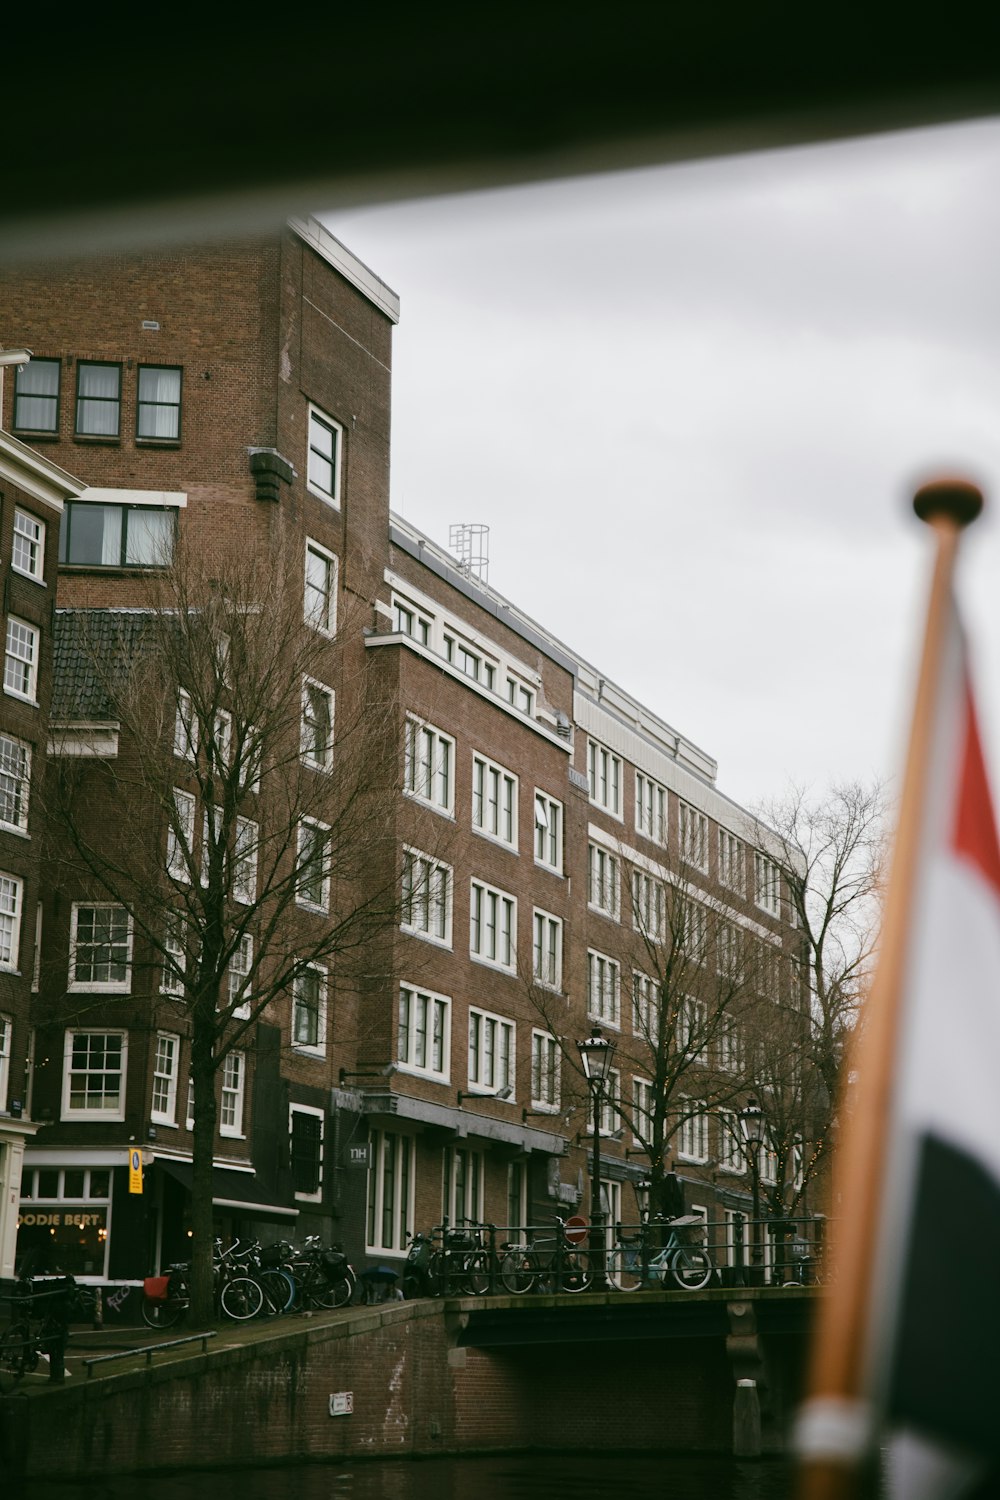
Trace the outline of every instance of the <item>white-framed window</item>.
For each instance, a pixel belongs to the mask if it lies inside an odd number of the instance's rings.
[[[550,1033],[536,1029],[531,1032],[531,1102],[534,1109],[556,1112],[560,1104],[560,1075],[561,1055],[557,1039]]]
[[[321,1056],[325,1054],[327,1014],[327,969],[319,963],[311,963],[296,976],[293,983],[292,1044],[298,1050]]]
[[[444,1154],[442,1204],[443,1216],[453,1224],[468,1222],[481,1222],[483,1216],[485,1165],[483,1153],[466,1146],[447,1147]]]
[[[74,991],[127,992],[130,986],[132,947],[132,919],[124,906],[112,903],[74,904],[72,908],[69,980],[69,989]]]
[[[392,600],[395,633],[403,634],[428,648],[431,643],[433,624],[433,617],[411,601],[394,594]]]
[[[174,815],[167,829],[167,851],[166,866],[168,872],[174,880],[187,883],[190,879],[195,818],[195,796],[176,787],[173,791]]]
[[[475,830],[515,850],[518,844],[518,778],[509,771],[479,754],[474,754],[472,776],[472,825]]]
[[[632,903],[634,928],[652,942],[661,944],[664,940],[666,925],[666,891],[662,882],[640,870],[632,869]]]
[[[338,561],[335,555],[312,539],[306,539],[303,610],[305,623],[326,635],[333,636],[336,631]]]
[[[0,733],[0,826],[19,832],[27,832],[31,760],[31,751],[28,745],[4,733]]]
[[[453,809],[453,773],[455,750],[454,740],[433,725],[408,716],[405,723],[404,740],[404,790],[410,796],[430,807],[451,814]]]
[[[686,957],[690,960],[699,964],[704,963],[706,955],[707,933],[707,915],[705,907],[695,900],[685,898],[681,910],[680,944]]]
[[[681,802],[679,806],[679,834],[680,852],[682,860],[701,870],[708,870],[708,820],[705,814],[688,804]]]
[[[219,806],[203,807],[202,818],[202,829],[200,883],[204,886],[208,886],[213,866],[213,852],[219,860],[225,861],[225,853],[222,844],[223,807]]]
[[[164,931],[164,959],[160,987],[161,993],[177,997],[184,995],[187,957],[184,939],[184,928],[183,919],[179,913],[168,913]]]
[[[761,1183],[768,1186],[776,1186],[778,1181],[777,1173],[778,1169],[778,1154],[769,1138],[765,1138],[760,1144],[758,1150],[758,1175]]]
[[[643,773],[637,770],[635,781],[635,829],[657,844],[664,844],[665,838],[667,803],[667,793],[664,787]]]
[[[11,565],[14,570],[36,581],[43,582],[45,533],[45,524],[26,511],[15,507]]]
[[[414,1142],[412,1137],[398,1132],[374,1129],[369,1132],[369,1161],[367,1185],[366,1252],[401,1256],[406,1252],[409,1226],[413,1221],[413,1203],[415,1184]]]
[[[308,422],[308,449],[307,480],[308,488],[329,504],[340,504],[340,476],[343,428],[338,423],[314,406],[310,406]]]
[[[451,1002],[449,997],[402,984],[399,991],[397,1039],[397,1063],[401,1070],[446,1081],[450,1075],[450,1060]]]
[[[779,999],[781,949],[764,940],[760,939],[754,943],[755,973],[756,988],[760,995],[775,1000]]]
[[[588,902],[591,908],[614,920],[618,921],[620,912],[620,894],[619,863],[617,857],[599,845],[592,843],[588,845]]]
[[[228,967],[228,1000],[234,1019],[248,1019],[250,1015],[250,1004],[246,997],[251,973],[253,968],[254,946],[252,934],[244,932],[240,936],[232,952]]]
[[[704,1100],[689,1101],[689,1106],[692,1111],[680,1126],[678,1133],[678,1157],[688,1161],[702,1163],[708,1160],[708,1118],[704,1109]]]
[[[587,984],[588,1018],[616,1027],[620,1026],[620,966],[615,960],[595,950],[587,950]]]
[[[16,877],[8,874],[0,874],[0,968],[17,972],[19,959],[19,940],[23,901],[23,882]]]
[[[728,1173],[743,1174],[746,1169],[746,1161],[743,1146],[739,1119],[736,1111],[729,1109],[720,1109],[718,1121],[719,1135],[718,1166],[720,1170]]]
[[[218,709],[214,716],[212,736],[207,748],[210,763],[214,769],[223,774],[228,770],[232,762],[233,722],[231,713],[225,709]]]
[[[622,782],[622,762],[620,757],[598,742],[588,738],[587,750],[589,794],[591,802],[601,807],[614,816],[621,818]]]
[[[726,1209],[724,1217],[726,1233],[726,1263],[732,1267],[743,1267],[749,1262],[751,1255],[751,1238],[752,1232],[749,1215],[740,1210]]]
[[[599,1113],[599,1131],[601,1135],[614,1135],[622,1129],[620,1108],[621,1094],[621,1079],[619,1071],[612,1069],[609,1073],[601,1094]]]
[[[243,1127],[245,1084],[245,1057],[243,1051],[233,1050],[226,1055],[223,1061],[219,1125],[220,1137],[243,1138]]]
[[[557,874],[562,874],[562,849],[563,807],[561,802],[536,789],[535,794],[535,862]]]
[[[0,1014],[0,1111],[5,1111],[8,1107],[8,1100],[10,1065],[13,1031],[13,1019],[10,1015]]]
[[[660,988],[658,980],[638,971],[633,971],[633,1030],[635,1034],[645,1039],[654,1047],[658,1045],[660,1009]]]
[[[518,678],[508,675],[507,680],[507,699],[515,709],[528,716],[533,715],[535,702],[535,692]]]
[[[330,881],[329,860],[329,826],[314,819],[305,818],[300,821],[298,830],[296,903],[312,910],[324,912],[328,910]]]
[[[517,903],[513,896],[473,879],[471,883],[470,908],[470,955],[479,962],[486,963],[513,973],[516,967]]]
[[[179,1068],[180,1038],[175,1033],[157,1032],[155,1039],[153,1077],[150,1119],[155,1123],[176,1126],[177,1087]]]
[[[198,745],[198,734],[197,721],[191,697],[185,690],[181,689],[178,691],[175,718],[173,748],[174,755],[193,762],[197,759]]]
[[[720,884],[737,893],[742,894],[745,888],[745,873],[743,844],[734,834],[721,827],[717,830],[719,835],[718,854],[718,867]]]
[[[443,638],[445,659],[468,677],[491,691],[496,691],[496,664],[480,651],[475,649],[459,636],[446,632]]]
[[[42,359],[33,357],[30,363],[16,367],[14,421],[15,430],[55,433],[59,431],[59,408],[61,361],[57,359]]]
[[[744,955],[744,936],[737,924],[721,918],[718,923],[716,935],[716,960],[718,974],[739,983],[742,978]]]
[[[452,907],[453,873],[451,867],[415,849],[405,847],[403,856],[401,930],[413,935],[449,948],[452,942]]]
[[[481,1092],[494,1093],[514,1087],[515,1048],[516,1029],[514,1022],[492,1013],[476,1008],[469,1009],[468,1082],[470,1088]]]
[[[322,1199],[324,1160],[324,1134],[325,1118],[323,1110],[315,1107],[297,1104],[289,1107],[289,1155],[294,1196],[298,1200],[318,1202]]]
[[[257,892],[259,838],[259,824],[255,821],[238,815],[235,822],[233,853],[232,893],[234,901],[250,906],[256,900]]]
[[[40,989],[40,981],[42,953],[43,906],[40,899],[36,903],[33,962],[32,967],[31,992],[37,994]]]
[[[539,984],[557,991],[562,988],[562,966],[563,924],[561,919],[536,907],[533,919],[533,979]]]
[[[755,886],[755,900],[757,905],[775,916],[780,915],[780,887],[781,883],[779,866],[760,851],[755,851],[754,856]]]
[[[528,1198],[527,1192],[528,1180],[527,1163],[525,1159],[515,1158],[507,1163],[506,1225],[511,1230],[519,1234],[521,1227],[527,1224],[528,1210],[527,1206]]]
[[[139,569],[164,568],[172,563],[177,531],[177,508],[173,506],[156,506],[144,504],[100,504],[87,500],[71,501],[65,503],[60,527],[58,557],[61,564],[88,568]]]
[[[84,1118],[98,1120],[123,1120],[125,1115],[125,1090],[127,1055],[127,1032],[120,1030],[84,1031],[68,1030],[65,1036],[62,1118]]]
[[[741,1073],[744,1066],[744,1045],[742,1029],[735,1017],[727,1015],[722,1017],[717,1036],[718,1066],[721,1071]]]
[[[683,1052],[690,1053],[689,1062],[703,1064],[707,1063],[707,1004],[703,1001],[689,996],[682,999],[678,1019],[678,1043]]]
[[[643,1078],[633,1077],[633,1139],[636,1144],[648,1143],[652,1140],[653,1124],[653,1087],[651,1082]]]
[[[4,688],[7,693],[33,703],[37,701],[37,686],[40,645],[40,633],[36,627],[13,616],[8,616],[6,624],[6,635]]]
[[[181,399],[182,369],[178,367],[161,367],[141,364],[138,370],[137,393],[137,420],[136,437],[141,442],[178,442],[181,434]]]
[[[304,677],[302,687],[301,756],[304,763],[314,769],[326,772],[333,768],[334,690],[310,677]]]

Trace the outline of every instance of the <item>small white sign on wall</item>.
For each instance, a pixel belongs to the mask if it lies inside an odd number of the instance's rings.
[[[329,1399],[329,1413],[330,1417],[353,1414],[353,1392],[339,1392],[330,1394]]]

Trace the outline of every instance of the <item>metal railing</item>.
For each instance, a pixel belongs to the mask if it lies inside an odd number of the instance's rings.
[[[200,1342],[202,1347],[201,1352],[206,1353],[207,1340],[216,1337],[216,1331],[211,1330],[176,1339],[119,1351],[106,1355],[92,1357],[82,1361],[88,1379],[96,1365],[144,1355],[147,1368],[151,1365],[154,1353],[192,1343]]]

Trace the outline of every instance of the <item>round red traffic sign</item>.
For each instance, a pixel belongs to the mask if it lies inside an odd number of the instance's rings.
[[[585,1218],[579,1215],[574,1215],[567,1220],[565,1226],[565,1236],[572,1244],[581,1244],[589,1232],[589,1223]]]

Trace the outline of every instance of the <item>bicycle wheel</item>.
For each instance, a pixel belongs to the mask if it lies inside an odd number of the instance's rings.
[[[560,1291],[574,1293],[587,1291],[591,1287],[592,1275],[585,1257],[576,1252],[565,1252],[562,1258],[560,1278]]]
[[[186,1300],[176,1297],[169,1297],[164,1300],[155,1300],[144,1297],[140,1310],[143,1322],[148,1326],[155,1329],[165,1329],[173,1326],[180,1321],[186,1306]]]
[[[538,1265],[531,1253],[525,1249],[515,1247],[506,1251],[500,1263],[500,1278],[503,1288],[512,1295],[521,1295],[533,1289],[538,1273]]]
[[[221,1291],[220,1304],[223,1311],[231,1319],[241,1321],[250,1319],[259,1314],[264,1304],[264,1293],[258,1282],[249,1277],[240,1276],[226,1282]]]
[[[267,1268],[260,1271],[254,1279],[258,1281],[264,1293],[265,1298],[264,1305],[265,1311],[277,1314],[289,1311],[295,1301],[296,1289],[293,1279],[285,1271],[275,1268]]]
[[[490,1263],[488,1254],[484,1251],[476,1251],[467,1257],[464,1270],[464,1280],[467,1291],[472,1295],[477,1296],[485,1295],[490,1289]]]
[[[332,1310],[349,1304],[353,1294],[353,1283],[346,1275],[333,1282],[320,1281],[310,1290],[309,1297],[312,1304],[325,1310]]]
[[[706,1286],[711,1278],[714,1268],[710,1257],[704,1250],[682,1246],[675,1252],[671,1266],[672,1274],[680,1287],[690,1290],[700,1289]]]
[[[642,1270],[641,1257],[638,1251],[630,1248],[617,1247],[606,1254],[606,1273],[608,1282],[615,1291],[631,1292],[642,1286]]]
[[[28,1370],[33,1369],[37,1363],[37,1355],[34,1350],[28,1323],[17,1322],[10,1325],[0,1339],[0,1370],[12,1374],[17,1380]]]

